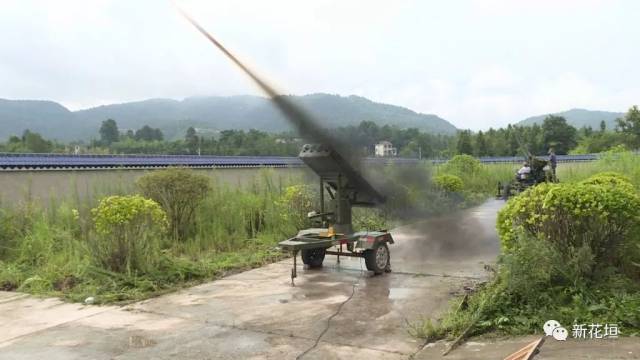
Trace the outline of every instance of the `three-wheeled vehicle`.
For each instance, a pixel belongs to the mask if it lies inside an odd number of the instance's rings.
[[[557,178],[553,174],[550,167],[549,161],[541,159],[531,155],[527,155],[526,161],[531,171],[523,176],[516,174],[511,182],[505,183],[498,182],[496,198],[506,200],[510,197],[518,194],[528,188],[544,182],[557,182]]]

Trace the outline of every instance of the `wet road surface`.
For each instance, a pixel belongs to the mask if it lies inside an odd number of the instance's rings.
[[[402,227],[392,231],[396,242],[391,248],[393,273],[371,277],[360,258],[342,258],[338,265],[335,257],[327,257],[324,269],[304,271],[300,267],[295,287],[291,286],[289,277],[292,260],[287,260],[125,307],[104,307],[62,303],[55,299],[37,299],[21,294],[0,292],[0,359],[134,359],[144,358],[227,359],[405,359],[411,357],[426,359],[437,357],[441,349],[431,346],[423,350],[422,343],[407,334],[407,322],[426,316],[434,317],[446,308],[449,300],[465,286],[471,286],[485,278],[484,265],[494,261],[499,250],[495,227],[495,215],[503,202],[490,201],[476,208]],[[462,347],[457,356],[480,359],[477,347]],[[517,342],[493,351],[507,354]]]

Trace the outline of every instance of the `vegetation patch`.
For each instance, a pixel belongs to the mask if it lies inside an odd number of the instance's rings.
[[[541,333],[543,324],[553,318],[570,329],[573,324],[617,324],[624,335],[637,334],[640,328],[640,198],[631,178],[615,172],[603,172],[578,181],[555,184],[540,184],[511,199],[498,215],[498,227],[502,248],[497,271],[491,280],[463,299],[456,299],[449,310],[437,321],[433,319],[424,319],[411,324],[411,334],[430,340],[446,337],[469,336],[492,332],[500,334],[520,334]],[[615,163],[596,163],[596,167],[616,167]],[[623,166],[626,159],[622,158],[616,166]]]
[[[193,224],[196,209],[200,203],[206,196],[211,189],[210,180],[207,176],[197,174],[187,169],[182,169],[178,168],[154,172],[140,178],[137,182],[142,194],[160,204],[166,213],[169,221],[169,234],[177,241],[185,240],[190,235],[190,231],[194,228]]]
[[[437,187],[444,193],[445,197],[440,203],[455,202],[455,207],[464,208],[478,204],[495,195],[497,191],[497,184],[500,182],[505,182],[513,177],[514,167],[512,164],[494,164],[490,165],[481,163],[478,159],[468,155],[457,155],[444,164],[436,167],[434,181]]]
[[[96,228],[96,239],[91,243],[94,255],[101,265],[110,270],[130,274],[138,271],[143,272],[152,269],[158,259],[161,246],[159,241],[166,232],[167,222],[165,213],[156,202],[138,195],[132,196],[110,196],[102,199],[96,208],[92,209],[93,220]],[[65,277],[62,282],[67,282]]]
[[[94,297],[96,303],[126,302],[141,299],[178,288],[282,259],[284,255],[275,249],[277,242],[290,235],[299,226],[309,204],[303,200],[312,197],[293,179],[275,185],[269,172],[262,173],[247,187],[231,188],[185,169],[172,169],[147,174],[138,181],[140,191],[153,199],[137,194],[103,196],[51,201],[45,204],[28,199],[14,206],[3,205],[0,209],[0,287],[4,290],[13,290],[48,296],[60,296],[73,301],[83,301],[88,297]],[[193,218],[170,218],[171,210],[192,206]],[[179,229],[177,238],[172,229]],[[285,207],[284,203],[290,201],[292,205]]]
[[[461,178],[455,175],[445,174],[434,177],[434,182],[438,187],[446,192],[452,193],[461,192],[464,186],[463,182]]]

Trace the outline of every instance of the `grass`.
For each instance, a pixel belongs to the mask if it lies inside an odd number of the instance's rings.
[[[232,188],[214,180],[213,189],[196,209],[195,235],[179,243],[162,239],[162,251],[146,261],[155,265],[145,272],[123,273],[112,271],[101,265],[92,245],[98,241],[105,241],[96,234],[91,211],[104,195],[131,193],[132,188],[113,186],[109,189],[92,189],[89,196],[82,197],[76,194],[63,199],[51,198],[45,203],[32,199],[27,191],[24,200],[14,204],[0,204],[0,289],[20,291],[43,296],[59,296],[72,301],[81,301],[90,296],[95,298],[97,303],[127,302],[141,299],[181,287],[222,276],[230,272],[251,268],[282,259],[284,255],[275,249],[277,242],[291,235],[298,225],[294,216],[283,216],[306,212],[301,208],[284,207],[286,190],[300,183],[300,179],[293,178],[274,183],[273,178],[267,171],[260,173],[249,186]]]
[[[460,198],[457,208],[464,208],[476,205],[496,195],[499,183],[504,183],[512,180],[517,169],[517,165],[513,164],[484,164],[473,158],[466,155],[459,155],[443,165],[434,166],[434,176],[447,175],[452,175],[459,178],[463,184],[463,190],[458,194],[449,194]],[[446,203],[446,201],[441,201],[441,203]]]
[[[453,339],[470,327],[466,336],[494,334],[499,335],[513,335],[541,333],[544,322],[550,319],[558,320],[570,330],[573,323],[619,323],[623,335],[640,335],[640,281],[637,270],[627,271],[632,266],[621,264],[615,266],[593,263],[593,254],[583,248],[567,249],[565,256],[560,256],[561,251],[541,239],[522,234],[519,238],[515,249],[503,253],[499,258],[497,272],[488,283],[482,285],[464,301],[459,298],[453,299],[448,310],[437,319],[427,317],[411,322],[409,332],[414,336],[430,341],[443,338]],[[584,163],[558,164],[558,177],[562,183],[577,183],[599,173],[616,172],[629,177],[637,192],[640,187],[640,156],[630,153],[605,154],[599,161]],[[481,189],[503,173],[507,175],[510,169],[512,174],[517,166],[507,165],[487,165],[488,173],[480,173],[482,177],[470,182]],[[631,229],[624,242],[630,246],[626,256],[633,257],[640,253],[640,230]],[[631,259],[630,264],[640,267],[640,258]]]

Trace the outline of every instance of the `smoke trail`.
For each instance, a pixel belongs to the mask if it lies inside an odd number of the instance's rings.
[[[330,135],[313,116],[284,96],[280,94],[269,84],[243,63],[220,42],[215,38],[183,10],[176,6],[181,15],[189,22],[230,60],[255,82],[262,91],[270,97],[276,106],[290,122],[301,136],[312,142],[322,144],[330,148],[339,156],[338,163],[343,161],[348,165],[345,170],[349,173],[356,175],[365,175],[353,167],[360,167],[361,163],[360,151],[354,151],[348,140]],[[371,193],[378,194],[375,190],[371,188],[370,182],[376,183],[376,189],[382,189],[383,197],[392,199],[392,203],[387,206],[385,210],[399,215],[417,217],[431,213],[424,207],[432,200],[430,186],[430,173],[425,169],[413,168],[409,166],[402,166],[393,168],[392,174],[379,168],[374,172],[369,169],[367,179],[369,183],[359,181],[355,184],[359,188]],[[378,199],[379,204],[384,202],[384,199]],[[353,176],[352,179],[359,179],[359,176]],[[423,190],[418,192],[412,191],[415,189]],[[416,195],[422,198],[416,200]],[[380,176],[386,172],[386,176]]]
[[[188,21],[229,59],[254,81],[262,91],[270,97],[276,106],[285,116],[290,122],[301,136],[311,141],[330,147],[344,158],[351,158],[352,162],[357,160],[354,156],[355,152],[350,151],[350,146],[346,142],[330,137],[326,131],[319,124],[320,122],[307,112],[292,102],[285,96],[280,94],[269,84],[250,69],[191,17],[180,8],[176,6],[181,15]]]

